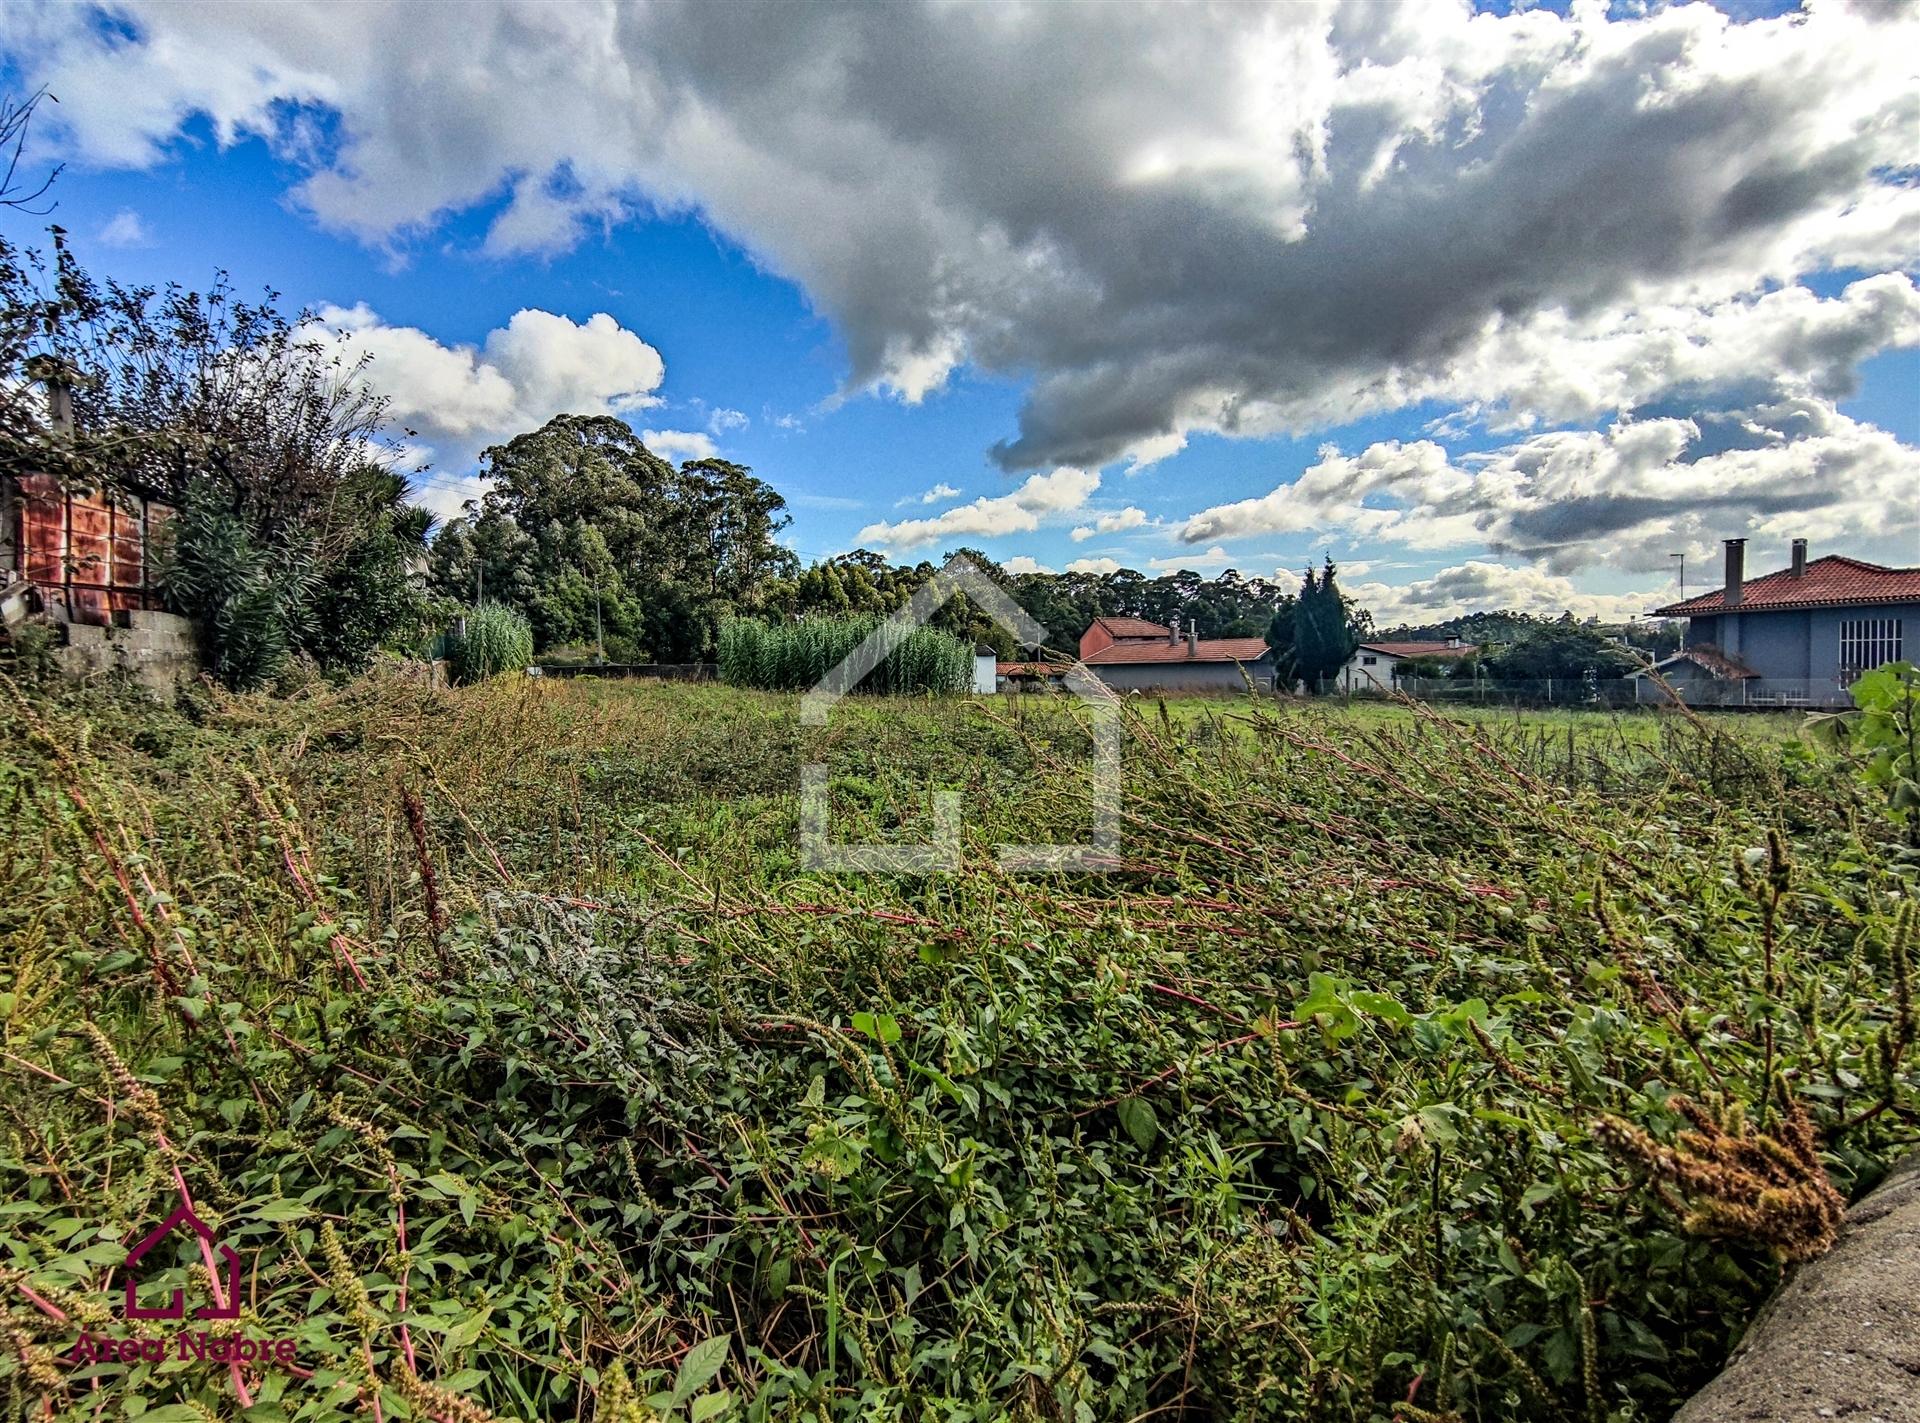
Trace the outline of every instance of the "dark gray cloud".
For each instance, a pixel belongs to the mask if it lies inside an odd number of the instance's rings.
[[[51,4],[8,8],[20,63],[56,83],[76,147],[106,161],[145,162],[196,111],[223,133],[260,130],[313,167],[297,194],[323,222],[386,243],[509,190],[488,242],[497,251],[565,247],[586,225],[649,205],[696,210],[800,285],[846,336],[850,385],[919,398],[963,361],[1035,378],[1029,402],[995,456],[1011,470],[1165,454],[1191,429],[1247,434],[1310,429],[1421,401],[1443,401],[1514,423],[1595,418],[1640,395],[1630,363],[1584,390],[1535,378],[1650,322],[1684,346],[1725,303],[1825,267],[1897,268],[1920,250],[1920,195],[1901,181],[1920,107],[1903,55],[1920,46],[1920,19],[1899,7],[1822,4],[1807,14],[1741,24],[1700,3],[1612,21],[1595,5],[1575,14],[1474,15],[1465,4],[1318,0],[1267,7],[731,3],[418,6],[398,0],[355,6],[351,26],[319,6],[127,6],[137,40],[108,47],[84,11]],[[1867,322],[1786,354],[1785,379],[1728,347],[1710,375],[1765,394],[1825,394],[1849,377]],[[338,142],[304,146],[288,114],[337,111]]]

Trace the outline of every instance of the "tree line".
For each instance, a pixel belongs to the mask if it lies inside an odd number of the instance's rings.
[[[883,616],[903,606],[937,571],[932,560],[903,565],[865,548],[803,566],[781,539],[790,521],[784,497],[747,467],[721,458],[668,462],[621,419],[565,413],[482,452],[484,494],[434,534],[428,514],[408,501],[408,478],[366,359],[347,356],[303,313],[284,313],[274,292],[246,301],[219,275],[207,291],[123,284],[86,273],[55,226],[48,256],[0,239],[0,473],[53,473],[74,487],[154,497],[178,509],[159,565],[167,604],[197,622],[211,669],[233,688],[263,687],[301,665],[339,676],[362,670],[381,650],[423,656],[453,620],[486,604],[522,617],[539,654],[627,662],[688,662],[714,659],[724,623],[742,616],[779,624],[813,616]],[[963,548],[1046,629],[1048,650],[1070,654],[1094,618],[1125,615],[1188,628],[1203,638],[1264,637],[1282,670],[1310,684],[1333,674],[1376,629],[1340,592],[1332,560],[1294,580],[1181,572],[1011,573],[977,549]],[[1478,614],[1453,624],[1467,642],[1567,643],[1566,626],[1512,614]],[[963,596],[940,610],[934,626],[1010,658],[1025,651]],[[57,388],[72,416],[62,429],[46,392]]]

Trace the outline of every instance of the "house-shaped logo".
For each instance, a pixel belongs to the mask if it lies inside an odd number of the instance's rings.
[[[831,707],[848,694],[916,629],[928,625],[941,607],[962,593],[1026,650],[1039,649],[1047,632],[970,558],[957,553],[906,604],[878,626],[802,699],[801,724],[825,727]],[[1062,684],[1090,709],[1093,750],[1090,840],[1081,844],[999,845],[998,866],[1009,872],[1110,870],[1118,866],[1123,734],[1120,704],[1111,689],[1077,660],[1065,669]],[[960,796],[948,790],[933,796],[934,839],[920,844],[836,842],[829,837],[829,769],[819,762],[802,765],[800,828],[802,865],[810,870],[921,874],[958,869],[961,863]]]
[[[193,1310],[198,1319],[236,1319],[240,1312],[240,1258],[232,1248],[217,1240],[184,1200],[160,1225],[130,1248],[126,1263],[127,1275],[124,1288],[124,1314],[127,1319],[178,1320],[185,1318],[184,1290],[175,1288],[167,1305],[154,1308],[140,1306],[137,1299],[140,1261],[177,1230],[184,1227],[195,1235],[212,1280],[214,1303]],[[225,1286],[223,1291],[213,1263],[216,1258],[225,1262]]]

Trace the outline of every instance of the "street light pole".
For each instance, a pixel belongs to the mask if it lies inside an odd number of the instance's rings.
[[[1669,553],[1669,559],[1678,559],[1680,600],[1683,604],[1686,600],[1685,553]],[[1683,619],[1679,643],[1681,650],[1685,649],[1687,630],[1690,624],[1688,620]]]

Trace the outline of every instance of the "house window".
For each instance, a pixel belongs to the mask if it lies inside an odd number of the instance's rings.
[[[1902,658],[1902,620],[1897,618],[1843,619],[1839,624],[1839,663],[1843,679],[1850,682],[1865,671]]]
[[[1371,655],[1362,655],[1361,662],[1363,666],[1371,666],[1376,665],[1377,660],[1375,656]]]

